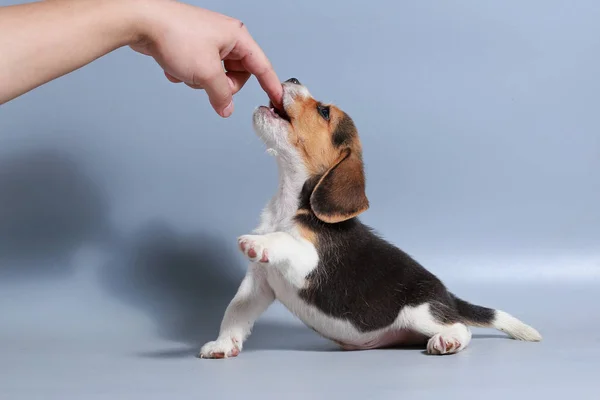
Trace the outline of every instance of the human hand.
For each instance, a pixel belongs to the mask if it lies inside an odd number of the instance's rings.
[[[178,83],[182,82],[195,89],[203,89],[207,92],[211,105],[221,117],[229,117],[234,110],[233,95],[238,92],[252,75],[256,76],[261,86],[275,105],[280,107],[282,96],[282,86],[268,59],[240,21],[214,12],[172,0],[144,0],[140,2],[132,0],[132,5],[140,10],[140,18],[135,42],[129,46],[136,51],[154,58],[163,69],[166,76],[171,82]]]

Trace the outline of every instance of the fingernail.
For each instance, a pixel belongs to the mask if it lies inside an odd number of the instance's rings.
[[[233,107],[234,109],[233,101],[231,101],[228,106],[224,109],[222,113],[223,117],[227,118],[228,117],[233,113]]]

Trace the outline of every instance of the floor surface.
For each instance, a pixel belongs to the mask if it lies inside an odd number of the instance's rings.
[[[278,399],[282,398],[409,399],[447,398],[518,399],[597,399],[600,382],[600,321],[594,305],[600,304],[597,283],[561,286],[557,284],[525,285],[464,284],[452,288],[456,293],[472,301],[505,309],[538,329],[545,338],[541,343],[526,343],[509,339],[500,332],[476,329],[470,346],[463,352],[450,356],[428,356],[420,349],[398,349],[344,352],[298,323],[280,305],[274,305],[260,321],[240,357],[224,360],[203,360],[194,357],[200,345],[217,333],[220,310],[198,330],[197,339],[177,339],[158,329],[156,320],[143,315],[134,307],[110,301],[91,285],[87,287],[79,282],[12,286],[0,287],[0,313],[2,324],[0,336],[0,398],[13,400],[30,399],[130,399],[243,398]]]

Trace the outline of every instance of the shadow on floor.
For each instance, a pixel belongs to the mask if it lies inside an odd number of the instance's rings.
[[[513,340],[508,335],[502,334],[474,334],[476,333],[472,334],[472,339],[478,340],[479,339],[508,339]]]
[[[156,323],[158,334],[165,339],[185,344],[181,349],[155,352],[154,357],[161,358],[196,355],[202,344],[216,338],[224,311],[236,292],[243,277],[245,268],[234,241],[231,245],[220,238],[204,233],[189,236],[178,234],[163,224],[153,224],[140,231],[131,242],[120,244],[111,261],[101,269],[101,280],[104,287],[116,297],[140,309],[152,317]],[[259,349],[320,350],[324,349],[333,350],[337,347],[302,325],[259,320],[245,346],[246,350]]]
[[[342,351],[337,345],[319,336],[309,329],[301,325],[272,322],[270,321],[258,321],[252,334],[244,344],[243,352],[248,352],[266,350],[301,351],[304,352],[337,352]],[[205,342],[200,340],[196,345],[191,345],[177,346],[166,349],[161,349],[137,353],[137,356],[144,358],[165,359],[187,358],[197,356],[200,348]],[[207,340],[214,340],[216,337],[216,333]]]

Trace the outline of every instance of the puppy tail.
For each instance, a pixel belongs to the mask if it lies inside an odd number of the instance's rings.
[[[487,328],[494,328],[506,333],[513,338],[519,340],[536,342],[541,341],[542,337],[540,333],[535,329],[519,320],[513,316],[503,311],[493,309],[471,304],[453,295],[452,296],[455,302],[456,308],[459,315],[465,322],[468,325]]]

